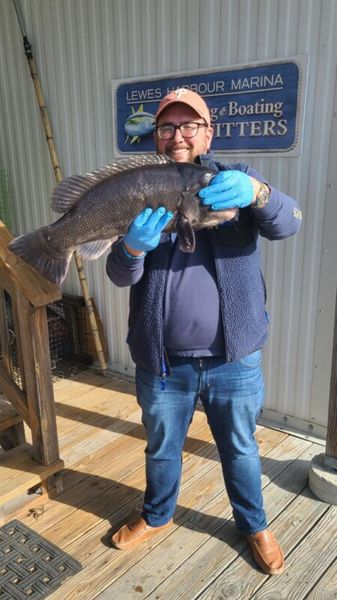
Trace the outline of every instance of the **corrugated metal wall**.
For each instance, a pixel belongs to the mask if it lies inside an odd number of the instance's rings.
[[[303,229],[296,237],[285,242],[267,243],[263,245],[263,265],[268,287],[268,308],[272,316],[270,339],[264,352],[267,389],[265,415],[277,419],[288,418],[288,422],[315,433],[326,424],[330,375],[333,319],[337,271],[337,204],[336,200],[337,100],[337,1],[329,0],[16,0],[22,14],[27,34],[32,44],[64,175],[86,172],[112,160],[111,79],[258,61],[304,54],[309,55],[309,74],[302,155],[298,157],[250,158],[249,162],[264,173],[275,185],[298,198],[304,213]],[[11,178],[16,234],[27,231],[53,220],[48,200],[54,180],[12,0],[0,1],[0,129],[0,166],[7,169]],[[107,280],[103,258],[86,266],[91,293],[97,304],[108,337],[111,367],[132,373],[132,363],[125,343],[128,291],[117,289]],[[73,267],[64,289],[79,294],[76,272]]]

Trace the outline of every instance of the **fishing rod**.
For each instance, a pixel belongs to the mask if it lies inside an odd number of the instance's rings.
[[[36,94],[50,156],[57,184],[62,181],[63,177],[57,154],[56,147],[54,142],[52,130],[42,89],[38,74],[35,60],[33,56],[32,47],[26,34],[22,19],[15,0],[13,0],[13,4],[23,39],[24,50],[28,61],[31,76]],[[103,376],[107,374],[107,365],[104,353],[92,300],[90,296],[87,280],[82,261],[76,250],[73,254],[75,261],[85,304],[87,311],[93,337],[95,348]]]

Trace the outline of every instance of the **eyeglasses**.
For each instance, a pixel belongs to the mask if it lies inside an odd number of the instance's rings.
[[[200,127],[208,127],[207,123],[191,122],[186,122],[179,125],[169,124],[165,124],[157,127],[156,130],[158,137],[162,140],[166,140],[173,139],[176,131],[178,128],[183,138],[192,138],[197,136]]]

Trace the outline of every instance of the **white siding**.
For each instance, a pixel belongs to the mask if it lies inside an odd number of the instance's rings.
[[[304,214],[302,231],[292,240],[263,244],[263,267],[268,287],[268,307],[272,321],[270,337],[264,353],[266,380],[266,416],[278,419],[285,417],[306,431],[309,423],[314,432],[326,424],[330,376],[334,305],[337,276],[337,204],[336,200],[337,102],[337,2],[333,0],[20,0],[16,0],[21,11],[27,34],[32,45],[64,175],[83,173],[113,160],[110,83],[112,79],[258,61],[307,54],[310,60],[303,151],[299,157],[250,158],[249,162],[264,173],[276,186],[298,198]],[[54,219],[48,204],[53,175],[12,0],[0,0],[0,129],[0,166],[8,170],[12,183],[16,234],[31,230]],[[114,288],[105,275],[105,259],[86,264],[91,294],[97,303],[109,342],[110,360],[113,368],[132,372],[132,365],[125,341],[129,291]],[[77,276],[73,266],[64,290],[79,293]]]

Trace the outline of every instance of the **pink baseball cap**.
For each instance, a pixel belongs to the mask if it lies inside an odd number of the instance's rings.
[[[210,113],[208,108],[205,102],[201,96],[195,92],[185,88],[180,88],[166,95],[160,102],[155,116],[155,120],[157,121],[159,117],[166,108],[171,105],[175,103],[180,103],[185,104],[190,107],[202,118],[206,121],[207,125],[210,125],[211,121]]]

